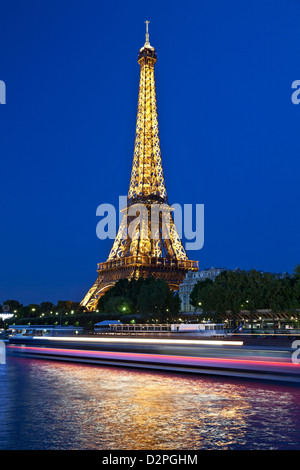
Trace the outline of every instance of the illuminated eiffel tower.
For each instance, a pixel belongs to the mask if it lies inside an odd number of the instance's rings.
[[[187,271],[198,271],[198,262],[189,260],[180,239],[171,213],[166,191],[162,167],[158,126],[154,69],[157,58],[156,51],[149,43],[148,22],[146,20],[146,40],[138,55],[138,62],[140,66],[140,77],[135,145],[130,185],[127,200],[127,207],[122,210],[123,216],[117,235],[107,261],[98,264],[97,270],[98,276],[94,284],[80,304],[88,310],[96,309],[99,298],[120,279],[125,278],[130,279],[150,276],[165,279],[172,290],[177,290]],[[153,215],[156,214],[156,220]]]

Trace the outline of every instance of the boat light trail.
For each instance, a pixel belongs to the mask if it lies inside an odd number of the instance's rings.
[[[244,341],[238,341],[206,340],[197,340],[169,339],[147,338],[111,338],[113,337],[105,338],[65,337],[50,337],[32,336],[33,339],[57,341],[61,341],[63,342],[67,341],[76,342],[94,342],[99,343],[103,342],[110,343],[144,343],[161,344],[194,345],[219,345],[242,346]]]
[[[143,353],[121,352],[68,349],[26,346],[18,346],[12,345],[8,347],[16,351],[29,352],[43,356],[55,356],[79,358],[90,358],[102,360],[112,360],[133,361],[137,363],[144,363],[153,364],[157,363],[166,364],[181,365],[199,367],[203,366],[220,367],[226,367],[238,369],[241,368],[246,368],[250,370],[259,370],[270,371],[274,369],[278,371],[283,370],[288,370],[293,372],[299,374],[300,370],[300,365],[289,362],[278,362],[275,360],[264,360],[264,361],[252,359],[231,358],[209,357],[180,356],[176,355],[155,354]]]

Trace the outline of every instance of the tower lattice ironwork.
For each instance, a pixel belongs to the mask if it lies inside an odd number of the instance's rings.
[[[94,284],[80,304],[88,310],[94,310],[100,297],[120,279],[124,278],[128,279],[151,276],[165,279],[172,289],[177,290],[187,271],[198,271],[198,262],[189,260],[177,231],[168,201],[162,166],[158,124],[154,69],[157,58],[156,51],[149,43],[148,22],[146,22],[146,40],[138,55],[138,62],[140,66],[140,75],[135,144],[130,184],[127,200],[127,207],[122,210],[123,216],[118,232],[109,255],[107,261],[98,264],[97,269],[98,276]]]

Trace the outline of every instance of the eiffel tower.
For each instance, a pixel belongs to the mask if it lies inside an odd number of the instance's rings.
[[[135,144],[130,185],[127,200],[127,207],[122,210],[123,216],[118,232],[107,260],[97,266],[98,277],[92,287],[82,301],[80,305],[88,310],[95,310],[100,297],[120,279],[145,278],[150,276],[165,279],[171,289],[178,290],[180,284],[188,271],[198,271],[198,262],[189,260],[182,244],[175,225],[167,197],[162,166],[158,124],[154,69],[157,58],[156,51],[149,43],[148,21],[146,21],[146,40],[138,55],[138,62],[140,66],[140,75]],[[133,217],[134,212],[143,217]],[[157,217],[153,223],[154,213]]]

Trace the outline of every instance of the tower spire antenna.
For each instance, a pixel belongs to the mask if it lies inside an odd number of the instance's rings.
[[[146,30],[145,41],[145,45],[150,45],[149,36],[148,24],[151,22],[147,20],[145,21],[146,25]]]

